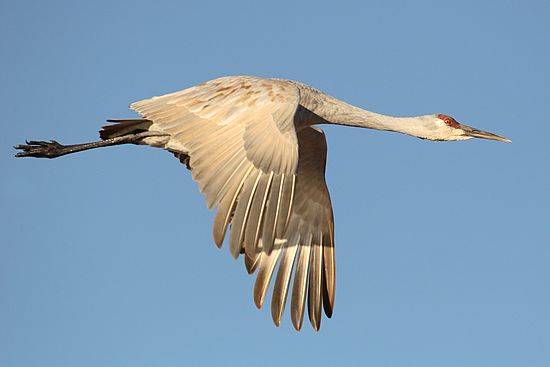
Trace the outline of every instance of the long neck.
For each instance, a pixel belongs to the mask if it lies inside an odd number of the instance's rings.
[[[314,91],[318,93],[311,94],[300,103],[324,120],[322,123],[360,127],[378,130],[392,131],[423,138],[433,138],[436,128],[434,124],[433,119],[430,115],[413,117],[397,117],[389,116],[368,111],[354,106],[318,91]]]

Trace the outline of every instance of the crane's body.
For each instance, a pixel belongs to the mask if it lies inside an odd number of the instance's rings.
[[[234,258],[243,255],[247,272],[258,272],[254,288],[254,301],[258,307],[262,307],[271,279],[275,276],[271,306],[273,321],[279,326],[290,289],[292,323],[297,330],[301,329],[306,303],[311,324],[317,331],[320,326],[322,308],[329,318],[334,308],[335,276],[334,230],[332,208],[324,177],[326,157],[326,142],[323,131],[313,125],[334,124],[399,132],[424,139],[441,141],[470,139],[474,137],[505,141],[509,139],[460,124],[450,117],[442,114],[402,118],[378,114],[355,107],[301,83],[288,80],[239,76],[219,78],[184,90],[134,103],[129,107],[142,115],[139,119],[109,120],[113,125],[104,126],[100,132],[101,141],[67,146],[55,142],[33,141],[15,147],[22,150],[16,155],[50,158],[98,147],[132,143],[150,145],[168,150],[186,164],[205,196],[208,208],[217,208],[213,229],[214,242],[221,248],[229,225],[229,249]]]

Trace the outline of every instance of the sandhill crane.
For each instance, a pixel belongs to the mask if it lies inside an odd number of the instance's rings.
[[[307,297],[309,319],[315,331],[320,329],[321,307],[329,319],[333,312],[335,292],[335,261],[333,215],[329,194],[325,182],[326,142],[323,131],[313,125],[334,124],[397,132],[433,141],[447,141],[480,138],[509,142],[506,138],[461,124],[448,115],[438,114],[410,117],[392,117],[360,109],[297,81],[243,76],[218,78],[181,91],[137,102],[129,106],[143,118],[120,120],[106,120],[113,123],[101,128],[100,141],[66,146],[53,141],[27,141],[25,145],[16,145],[17,157],[52,158],[88,149],[123,144],[143,144],[168,150],[187,166],[205,197],[208,208],[218,207],[213,226],[214,243],[221,248],[229,224],[229,248],[233,258],[243,254],[246,269],[251,274],[257,271],[253,295],[256,306],[261,308],[278,262],[271,300],[271,312],[274,323],[278,326],[282,318],[293,272],[293,282],[290,304],[291,320],[296,330],[301,330]]]

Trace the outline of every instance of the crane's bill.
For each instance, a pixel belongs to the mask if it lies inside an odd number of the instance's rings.
[[[506,142],[511,142],[511,140],[502,136],[497,135],[486,131],[476,129],[466,125],[461,124],[460,126],[461,128],[467,136],[475,138],[479,138],[499,141]]]

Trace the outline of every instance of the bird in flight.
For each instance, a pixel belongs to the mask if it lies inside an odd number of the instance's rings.
[[[16,145],[17,157],[53,158],[89,149],[124,144],[138,144],[162,148],[174,154],[188,169],[204,195],[209,209],[217,208],[213,229],[213,240],[221,248],[229,225],[228,241],[231,255],[236,258],[243,254],[246,269],[250,274],[257,272],[253,294],[254,302],[258,308],[262,307],[271,281],[274,276],[271,304],[272,319],[276,325],[280,324],[289,294],[291,320],[296,330],[301,330],[306,304],[310,321],[315,331],[320,329],[322,310],[330,318],[333,313],[335,293],[335,260],[333,212],[324,176],[327,150],[324,132],[315,125],[333,124],[396,132],[434,141],[449,141],[479,138],[510,142],[504,137],[461,124],[450,116],[437,114],[408,117],[394,117],[371,112],[348,104],[307,85],[291,80],[245,76],[231,76],[216,79],[173,93],[133,103],[129,107],[140,114],[142,118],[106,121],[113,123],[101,128],[100,141],[64,146],[55,141],[28,141],[23,145]]]

